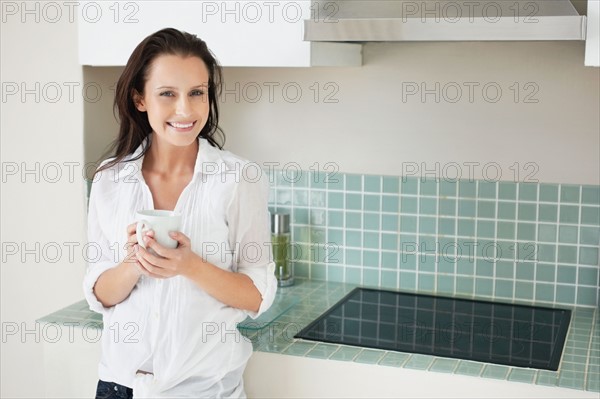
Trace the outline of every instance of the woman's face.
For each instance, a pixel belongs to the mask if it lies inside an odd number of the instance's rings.
[[[183,57],[175,55],[162,55],[155,59],[149,69],[149,75],[144,87],[144,95],[136,97],[136,106],[139,111],[147,113],[149,122],[157,139],[175,146],[186,146],[192,144],[206,123],[209,113],[208,83],[209,79],[207,67],[199,57]]]

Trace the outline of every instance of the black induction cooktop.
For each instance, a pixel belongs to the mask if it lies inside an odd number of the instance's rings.
[[[356,288],[326,312],[299,332],[295,337],[309,340],[439,356],[516,366],[552,370],[557,370],[564,344],[571,315],[571,310],[501,303],[362,288]]]

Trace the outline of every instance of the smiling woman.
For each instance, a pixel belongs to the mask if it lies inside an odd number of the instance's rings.
[[[195,36],[172,29],[164,29],[148,37],[134,50],[117,85],[115,107],[120,119],[120,132],[114,144],[115,156],[104,161],[96,172],[90,195],[88,217],[88,240],[101,248],[101,255],[89,263],[83,286],[90,308],[103,315],[102,353],[96,397],[244,397],[242,374],[252,351],[252,345],[239,335],[235,325],[249,316],[256,318],[271,306],[276,290],[267,205],[269,187],[266,177],[249,181],[245,172],[250,162],[222,149],[213,136],[218,132],[218,97],[221,86],[221,69],[205,43]],[[181,231],[170,231],[171,238],[177,241],[177,248],[167,248],[156,241],[153,230],[146,233],[142,247],[136,236],[136,212],[143,209],[168,210],[182,214]],[[250,259],[237,251],[256,244],[265,250]],[[119,330],[129,330],[128,339],[121,341],[114,338]],[[123,248],[115,257],[113,248]]]
[[[144,109],[146,100],[165,112],[170,100],[172,107],[189,107],[179,111],[197,111],[205,119],[196,121],[195,127],[199,132],[200,137],[204,138],[213,146],[222,147],[214,137],[217,133],[224,138],[224,134],[218,125],[219,115],[218,98],[221,93],[222,83],[222,71],[217,61],[204,42],[193,35],[173,29],[165,29],[148,37],[138,45],[130,57],[116,87],[114,107],[118,114],[120,124],[118,137],[109,152],[115,151],[114,159],[99,168],[97,173],[119,163],[127,155],[135,150],[156,126],[152,126],[154,115],[147,114]],[[167,122],[182,123],[182,117],[171,113],[172,121],[154,121],[161,125]],[[198,100],[188,102],[184,101],[188,95],[193,96]],[[165,102],[151,101],[157,97],[165,97]],[[180,97],[177,102],[166,98],[175,98]],[[169,112],[178,112],[172,108]],[[189,77],[189,83],[184,77]]]

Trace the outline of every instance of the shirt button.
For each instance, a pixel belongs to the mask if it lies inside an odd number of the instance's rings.
[[[116,386],[114,386],[114,390],[117,391],[118,391],[118,387]]]

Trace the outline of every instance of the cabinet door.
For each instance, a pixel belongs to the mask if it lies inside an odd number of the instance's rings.
[[[585,66],[593,66],[600,67],[600,1],[596,0],[588,0],[587,21],[586,51],[585,58]]]
[[[78,18],[79,40],[79,62],[83,65],[106,66],[124,66],[135,46],[146,36],[165,27],[172,27],[192,33],[205,40],[222,65],[227,66],[310,66],[311,44],[303,41],[303,20],[311,18],[311,2],[307,0],[280,0],[276,1],[143,1],[139,2],[95,1],[84,1],[79,3]]]

